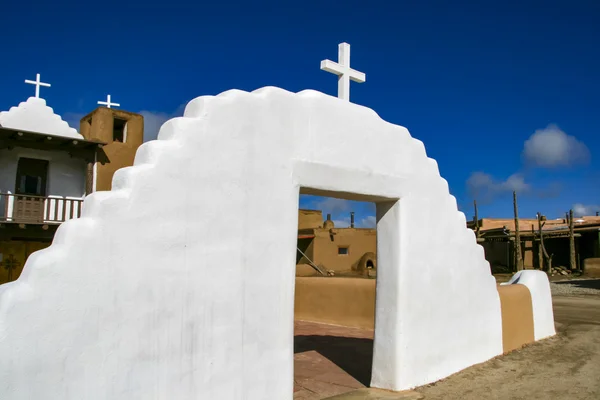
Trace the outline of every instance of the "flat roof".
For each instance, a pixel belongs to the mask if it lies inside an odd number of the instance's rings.
[[[27,131],[10,128],[0,127],[0,149],[10,149],[14,147],[22,147],[33,148],[43,150],[68,151],[81,150],[90,150],[93,148],[100,148],[107,144],[101,141],[67,137],[43,133]]]

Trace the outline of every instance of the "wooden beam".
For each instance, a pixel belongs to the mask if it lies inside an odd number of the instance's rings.
[[[521,271],[523,268],[523,261],[521,251],[521,243],[519,225],[517,198],[516,191],[513,191],[513,205],[514,209],[515,229],[515,245],[516,261],[516,265],[517,271]]]
[[[574,228],[574,214],[572,208],[569,212],[569,235],[570,257],[570,270],[574,272],[577,268],[575,251]]]

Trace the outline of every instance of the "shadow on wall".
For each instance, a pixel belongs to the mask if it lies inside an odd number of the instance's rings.
[[[312,335],[294,336],[294,353],[301,353],[309,351],[315,351],[328,359],[365,386],[369,387],[371,378],[373,350],[373,339]]]

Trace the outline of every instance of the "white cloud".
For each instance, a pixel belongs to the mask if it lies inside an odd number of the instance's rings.
[[[143,110],[138,113],[143,116],[144,120],[144,143],[156,139],[162,124],[171,118],[169,114],[160,112],[152,112]]]
[[[350,212],[352,207],[351,202],[347,200],[335,198],[324,198],[324,199],[313,202],[313,207],[316,209],[322,210],[323,214],[325,215],[329,213],[333,214],[337,214],[346,212]]]
[[[533,165],[544,167],[553,167],[568,166],[578,164],[584,164],[588,162],[590,157],[590,153],[586,145],[572,136],[568,135],[556,125],[550,124],[544,129],[536,130],[524,144],[523,155],[525,161]]]
[[[575,216],[578,217],[587,216],[591,216],[595,215],[595,213],[600,211],[600,205],[586,205],[579,203],[575,203],[572,208]]]
[[[506,193],[510,193],[514,191],[518,193],[530,192],[531,186],[525,182],[524,177],[520,174],[513,174],[503,181],[496,180],[489,174],[482,172],[473,172],[467,181],[467,187],[471,195],[475,198],[481,201],[489,201],[498,196]]]
[[[144,142],[148,142],[157,138],[160,128],[166,121],[172,118],[182,116],[184,110],[187,103],[184,103],[177,108],[174,112],[170,113],[149,111],[145,110],[138,112],[140,114],[144,117]]]
[[[376,226],[375,207],[375,203],[364,202],[328,197],[309,195],[300,195],[300,206],[322,211],[323,215],[332,214],[332,219],[336,227],[342,228],[350,226],[350,212],[355,211],[355,227],[360,228],[373,228]]]
[[[336,219],[332,220],[334,224],[334,227],[339,228],[348,228],[350,225],[350,218],[348,217],[349,218],[344,218],[340,220],[341,219]]]
[[[358,227],[367,228],[375,228],[376,226],[376,217],[374,216],[365,216],[367,217],[361,219],[360,224],[359,222]]]

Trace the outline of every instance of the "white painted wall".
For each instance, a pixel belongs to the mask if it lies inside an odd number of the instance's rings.
[[[15,187],[18,159],[22,157],[40,159],[49,161],[47,195],[82,198],[85,192],[86,164],[84,160],[70,157],[68,153],[57,151],[49,151],[20,148],[15,148],[11,150],[0,150],[0,192],[5,193],[8,191],[14,193]]]
[[[55,197],[64,197],[72,199],[81,199],[85,194],[86,164],[83,160],[76,158],[71,158],[66,152],[37,150],[35,149],[15,148],[11,150],[0,150],[0,193],[15,193],[15,188],[18,159],[22,157],[40,159],[49,161],[47,185],[47,195]],[[5,217],[6,198],[0,198],[0,216]],[[50,200],[47,205],[52,210],[54,209],[54,201],[63,202],[60,200]],[[60,210],[59,215],[62,219],[62,203],[58,205]],[[54,218],[54,211],[52,211],[50,216]],[[70,217],[69,213],[66,217]]]
[[[0,126],[8,128],[53,135],[77,139],[83,139],[82,135],[78,133],[76,129],[72,128],[57,114],[55,114],[52,108],[47,106],[45,100],[41,98],[31,97],[24,102],[21,102],[18,106],[9,108],[10,110],[0,112]]]
[[[0,399],[92,399],[293,399],[293,310],[299,188],[306,185],[322,192],[339,191],[361,194],[352,198],[378,201],[378,282],[373,385],[393,389],[405,389],[437,380],[502,353],[501,311],[496,285],[484,256],[438,169],[435,161],[427,157],[422,142],[411,138],[406,129],[383,121],[372,110],[312,91],[294,94],[275,88],[264,88],[252,93],[229,91],[215,97],[199,97],[188,104],[184,117],[172,119],[162,126],[158,139],[140,146],[134,166],[117,171],[111,192],[97,192],[86,198],[83,217],[60,225],[52,246],[31,255],[19,280],[0,287]]]

